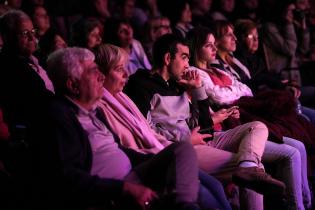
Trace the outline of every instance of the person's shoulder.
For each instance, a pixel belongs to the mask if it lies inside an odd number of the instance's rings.
[[[141,82],[141,83],[146,81],[150,79],[151,79],[152,76],[151,71],[144,69],[138,69],[134,74],[130,75],[128,81],[131,82],[129,81],[137,82]]]
[[[134,74],[130,76],[129,77],[127,84],[124,89],[124,92],[126,92],[130,94],[131,92],[140,91],[150,92],[151,91],[156,90],[156,88],[160,86],[160,83],[159,76],[150,71],[140,69],[142,70],[139,70]]]
[[[6,68],[10,66],[7,66],[11,63],[12,64],[16,63],[16,60],[14,63],[13,60],[15,60],[12,56],[7,53],[3,52],[0,52],[0,63],[2,67],[6,67]]]
[[[262,25],[261,30],[263,32],[268,30],[277,29],[279,28],[279,25],[273,22],[269,21],[266,21],[268,22],[264,22]]]
[[[47,109],[48,114],[52,117],[64,116],[68,116],[74,114],[77,110],[77,108],[75,104],[68,99],[64,97],[54,97],[50,102]]]

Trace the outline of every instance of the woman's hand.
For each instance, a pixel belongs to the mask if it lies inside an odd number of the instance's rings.
[[[236,118],[234,119],[239,119],[240,118],[240,114],[239,109],[233,109],[235,110],[231,111],[231,113],[229,117]]]

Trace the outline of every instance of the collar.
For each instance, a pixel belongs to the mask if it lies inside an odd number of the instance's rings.
[[[77,113],[80,114],[87,115],[91,114],[95,114],[96,113],[97,105],[95,104],[92,109],[93,110],[88,110],[83,107],[75,101],[68,96],[65,96],[67,100],[68,99],[73,105],[75,105],[77,109]]]

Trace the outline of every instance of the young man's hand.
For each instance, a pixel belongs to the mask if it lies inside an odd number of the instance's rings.
[[[202,82],[200,77],[197,71],[193,70],[194,71],[188,71],[184,72],[184,73],[182,77],[178,82],[180,84],[189,89],[193,89],[198,88],[202,86]]]
[[[192,129],[191,134],[191,143],[194,145],[204,145],[207,143],[204,140],[204,139],[212,137],[212,135],[210,134],[200,134],[199,132],[200,128],[199,126]]]

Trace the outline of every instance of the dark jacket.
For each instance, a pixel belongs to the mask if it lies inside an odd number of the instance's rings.
[[[53,199],[55,210],[65,206],[70,209],[83,208],[89,206],[98,206],[107,205],[113,200],[120,198],[122,194],[123,181],[112,179],[106,179],[90,175],[92,163],[92,152],[88,137],[81,125],[76,116],[78,109],[73,103],[63,97],[62,99],[55,100],[47,110],[48,112],[44,125],[41,130],[33,145],[34,154],[37,158],[33,160],[36,164],[35,170],[37,177],[38,191],[42,201],[45,205]],[[134,165],[139,161],[147,159],[140,154],[130,150],[124,150]],[[106,125],[105,117],[99,112],[97,117]]]
[[[187,123],[190,128],[196,127],[197,123],[202,129],[212,127],[213,123],[209,111],[209,101],[207,98],[203,100],[197,100],[196,102],[197,106],[192,106],[190,103],[190,110],[187,111],[191,113],[180,113],[179,108],[177,102],[184,102],[180,100],[177,101],[173,98],[178,98],[182,97],[185,92],[185,89],[172,79],[166,82],[158,73],[152,73],[148,71],[144,70],[138,70],[135,74],[131,75],[125,88],[124,91],[134,102],[145,117],[147,118],[148,112],[158,109],[157,111],[158,113],[164,104],[168,104],[173,100],[173,104],[168,107],[164,107],[167,111],[175,113],[172,117],[174,117],[178,113],[179,119],[185,114],[190,117],[186,119]],[[161,103],[154,107],[153,108],[154,101],[157,95]],[[163,129],[165,131],[172,128],[166,128],[168,129],[157,128],[164,136],[168,134],[162,132]],[[160,113],[161,116],[166,116],[169,114],[162,112],[164,113]],[[169,124],[172,124],[170,117],[169,119]],[[189,103],[189,101],[185,101],[184,103]],[[175,135],[174,137],[179,137]],[[159,127],[158,125],[155,126]]]
[[[0,55],[0,63],[1,67],[0,74],[0,105],[3,110],[5,120],[8,124],[10,131],[13,132],[17,125],[26,127],[27,128],[32,124],[42,108],[48,103],[53,96],[53,93],[46,89],[44,81],[41,78],[29,65],[30,60],[26,58],[18,56],[15,52],[3,51]]]

